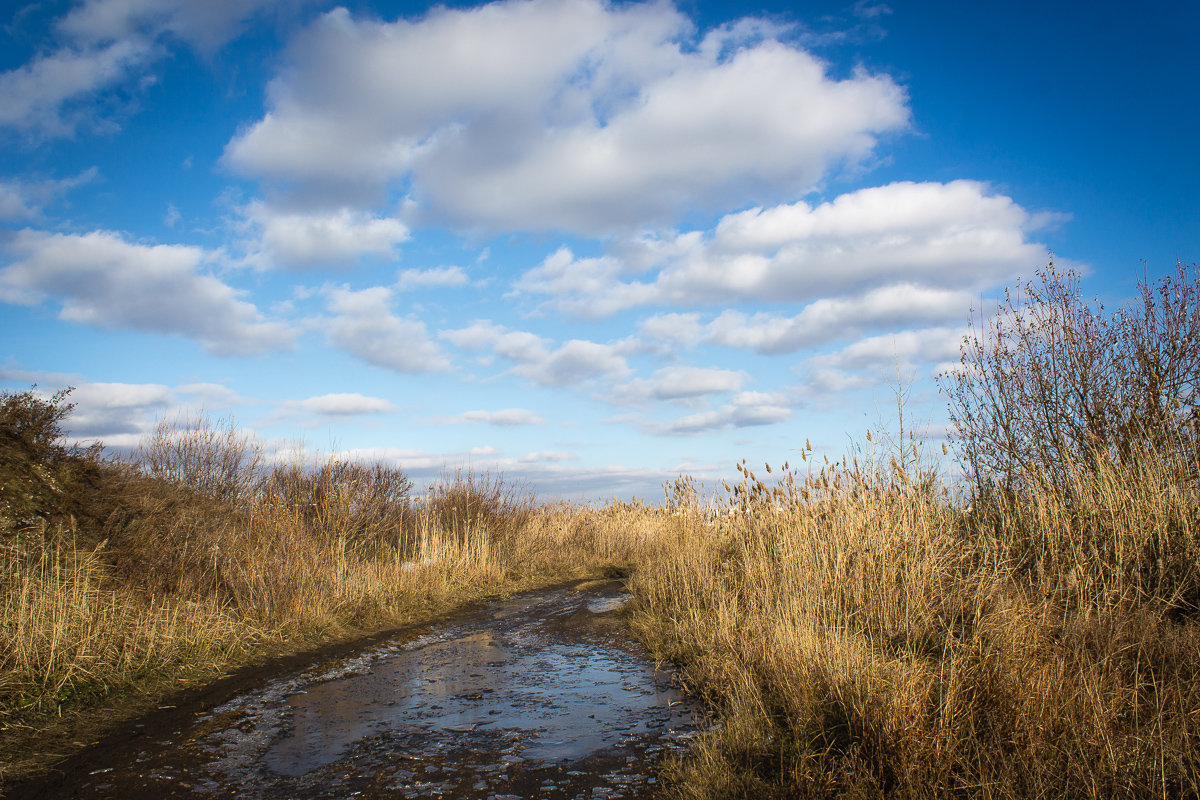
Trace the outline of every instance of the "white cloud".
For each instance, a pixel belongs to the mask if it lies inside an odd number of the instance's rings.
[[[247,226],[257,234],[257,239],[249,244],[251,251],[250,261],[261,266],[281,265],[287,267],[352,267],[364,254],[386,259],[396,258],[396,245],[409,239],[409,229],[398,220],[344,207],[329,211],[284,211],[260,202],[253,202],[244,209]]]
[[[89,43],[126,39],[133,36],[170,34],[203,51],[212,51],[238,35],[246,21],[264,10],[275,10],[302,5],[295,0],[281,3],[277,0],[206,0],[202,2],[191,2],[187,0],[86,0],[75,7],[58,25],[59,30],[76,41]]]
[[[179,386],[174,389],[178,394],[191,397],[198,401],[204,406],[210,408],[226,408],[247,403],[248,401],[233,390],[221,384],[209,383],[194,383]]]
[[[449,341],[459,348],[474,350],[491,348],[506,331],[504,327],[485,320],[477,320],[464,328],[439,331],[438,337]]]
[[[966,328],[960,325],[904,331],[861,339],[833,354],[816,356],[811,361],[822,366],[850,369],[885,369],[899,363],[902,367],[917,362],[938,362],[956,359]]]
[[[566,461],[576,460],[578,457],[573,453],[565,451],[547,451],[535,451],[527,453],[518,460],[523,464],[542,463],[556,463]]]
[[[479,423],[505,427],[528,425],[541,425],[546,423],[545,419],[529,410],[518,408],[511,408],[493,411],[483,410],[474,410],[451,416],[432,417],[429,421],[435,424],[445,424],[450,425]]]
[[[394,316],[390,309],[392,290],[382,286],[358,291],[345,288],[333,289],[328,292],[328,308],[335,315],[328,324],[328,336],[335,344],[356,357],[380,367],[402,373],[424,373],[450,370],[451,364],[437,344],[430,340],[424,323],[416,319]]]
[[[679,366],[673,366],[656,370],[650,379],[638,379],[613,387],[610,398],[621,403],[640,404],[652,401],[668,401],[688,403],[710,395],[739,391],[748,379],[744,372],[720,369]]]
[[[907,330],[863,338],[832,353],[816,355],[806,360],[800,370],[806,390],[810,395],[832,395],[894,383],[897,371],[909,374],[920,372],[931,374],[958,367],[959,346],[967,329],[960,325]]]
[[[0,125],[42,135],[69,136],[81,122],[111,126],[102,119],[111,103],[95,102],[97,95],[143,76],[150,66],[168,52],[165,42],[174,37],[208,54],[239,34],[245,22],[267,9],[277,14],[310,0],[291,0],[282,4],[274,0],[207,0],[203,2],[183,2],[179,0],[84,0],[58,21],[56,29],[62,40],[22,66],[0,74]]]
[[[92,180],[97,176],[98,170],[94,167],[69,178],[58,180],[27,181],[19,180],[0,180],[0,221],[31,221],[41,217],[43,207],[67,191]]]
[[[595,259],[550,260],[526,273],[517,283],[518,289],[551,295],[547,304],[571,314],[595,308],[606,312],[646,303],[685,305],[726,304],[732,301],[799,302],[885,286],[909,285],[914,292],[925,291],[921,303],[943,306],[949,290],[968,290],[998,284],[1044,259],[1045,247],[1024,241],[1031,217],[1008,197],[990,194],[985,184],[963,180],[945,184],[901,182],[855,191],[813,208],[805,201],[725,215],[711,232],[687,231],[665,242],[649,238],[622,244],[628,258],[657,261],[659,269],[652,281],[625,283],[616,278],[619,267],[608,259],[600,270]],[[588,281],[573,277],[578,270]]]
[[[790,317],[760,312],[748,317],[739,311],[725,310],[707,325],[704,339],[708,343],[748,349],[770,354],[791,352],[837,339],[849,338],[865,329],[959,318],[967,312],[972,298],[969,292],[927,288],[905,283],[876,289],[857,297],[818,300],[805,307],[800,314]]]
[[[714,410],[699,412],[681,417],[669,423],[648,423],[641,426],[648,432],[663,434],[692,434],[727,429],[776,424],[791,419],[793,413],[785,397],[781,393],[741,392],[733,396],[728,403]]]
[[[783,31],[753,21],[727,25],[698,37],[690,21],[667,2],[611,5],[598,0],[504,0],[469,9],[436,8],[419,19],[388,22],[355,18],[343,8],[327,13],[293,44],[287,64],[270,85],[268,114],[229,143],[224,160],[240,172],[278,182],[380,194],[385,187],[408,185],[423,215],[469,227],[568,230],[592,233],[672,220],[683,209],[773,200],[811,187],[835,164],[867,156],[881,133],[906,127],[909,115],[903,91],[890,78],[859,73],[840,81],[830,78],[820,60],[775,38]]]
[[[642,335],[652,340],[663,341],[686,347],[693,347],[702,340],[705,331],[700,322],[700,314],[693,312],[689,313],[671,313],[655,315],[640,322],[638,327]]]
[[[513,286],[520,291],[579,299],[571,301],[560,301],[556,305],[564,311],[587,318],[604,317],[622,309],[655,301],[655,287],[639,283],[622,283],[619,279],[625,267],[620,259],[609,256],[594,258],[576,259],[568,248],[562,247],[548,257],[538,266],[524,273]]]
[[[382,398],[366,396],[358,393],[333,393],[312,397],[290,403],[290,406],[302,411],[329,417],[345,417],[393,412],[397,409],[393,404]]]
[[[108,329],[126,329],[185,336],[201,343],[210,352],[221,355],[250,354],[291,347],[295,333],[284,323],[266,320],[254,305],[240,298],[240,293],[214,276],[201,271],[215,256],[199,248],[180,245],[146,245],[127,242],[118,234],[104,230],[81,235],[49,233],[28,229],[15,233],[3,247],[10,260],[0,271],[0,301],[34,306],[55,297],[61,305],[59,315],[63,320]]]
[[[881,376],[877,374],[858,374],[835,368],[827,367],[814,367],[807,372],[805,387],[812,395],[834,395],[842,393],[876,386],[881,383]]]
[[[0,74],[0,126],[7,126],[26,131],[61,136],[71,133],[79,120],[91,118],[91,111],[74,102],[125,80],[130,72],[154,57],[155,49],[152,43],[139,39],[126,39],[113,42],[104,47],[79,49],[65,48],[37,57],[27,64]]]
[[[27,197],[23,188],[18,182],[10,181],[0,181],[0,220],[28,220],[34,218],[39,213]]]
[[[406,269],[399,274],[396,284],[396,288],[403,291],[419,288],[449,288],[463,286],[470,282],[467,275],[459,266],[442,266],[428,269]]]
[[[566,342],[557,349],[537,360],[519,364],[513,368],[512,372],[530,379],[539,384],[551,386],[572,386],[600,377],[618,378],[628,374],[630,370],[624,357],[620,354],[617,346],[574,339]]]
[[[135,384],[94,382],[78,385],[68,399],[77,405],[66,423],[75,439],[102,439],[107,442],[122,434],[140,436],[149,431],[154,418],[162,415],[177,402],[175,395],[167,386],[156,384]]]
[[[604,344],[573,338],[555,349],[549,340],[529,332],[511,330],[487,321],[477,321],[465,328],[438,332],[439,336],[464,349],[490,349],[492,353],[516,363],[509,371],[545,386],[565,386],[585,383],[599,378],[620,379],[631,371],[625,357],[636,343],[626,342]]]
[[[855,297],[821,299],[809,304],[798,315],[788,316],[761,311],[750,315],[734,309],[726,309],[706,324],[702,324],[698,313],[656,315],[641,321],[639,328],[644,336],[686,347],[707,344],[754,350],[766,354],[787,353],[841,339],[852,338],[869,329],[962,318],[971,304],[973,294],[963,291],[937,289],[908,284],[879,287]]]

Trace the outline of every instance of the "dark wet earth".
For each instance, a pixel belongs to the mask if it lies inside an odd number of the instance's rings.
[[[125,763],[91,769],[70,792],[76,797],[411,798],[577,798],[590,800],[649,797],[657,787],[656,767],[667,754],[684,752],[695,733],[695,708],[628,635],[617,614],[627,597],[616,583],[549,590],[496,601],[471,614],[455,618],[412,640],[382,643],[350,657],[277,678],[198,717],[176,740],[151,743]]]

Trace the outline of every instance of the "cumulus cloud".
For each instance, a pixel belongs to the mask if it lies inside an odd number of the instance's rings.
[[[815,356],[811,361],[822,366],[860,370],[893,367],[898,361],[902,366],[920,362],[939,362],[957,359],[960,345],[966,332],[965,326],[959,325],[910,330],[864,338],[845,347],[833,354]]]
[[[641,323],[639,327],[645,336],[687,347],[708,344],[753,350],[765,354],[788,353],[842,339],[850,339],[868,329],[926,323],[963,317],[973,298],[970,292],[923,287],[909,284],[881,287],[850,298],[825,298],[809,304],[798,314],[790,316],[767,312],[748,314],[728,308],[706,324],[700,324],[700,314],[665,314],[652,316]]]
[[[673,366],[656,370],[649,379],[637,379],[615,386],[611,393],[611,399],[619,403],[638,405],[653,401],[667,401],[687,404],[710,395],[739,391],[749,378],[744,372],[719,369],[682,366]]]
[[[910,374],[933,374],[958,367],[959,346],[967,329],[961,324],[900,331],[862,338],[834,352],[815,355],[807,359],[799,369],[806,391],[810,396],[823,395],[829,396],[894,383],[897,369]]]
[[[366,396],[358,393],[332,393],[290,402],[289,406],[298,410],[328,417],[346,417],[394,412],[396,408],[393,404],[382,398]]]
[[[235,391],[224,385],[212,383],[193,383],[179,386],[175,388],[176,393],[189,397],[208,408],[225,408],[249,402]]]
[[[663,341],[686,347],[691,347],[699,343],[705,335],[705,327],[700,323],[700,313],[690,312],[688,313],[670,313],[655,315],[640,322],[638,327],[643,336],[651,340]]]
[[[60,137],[71,133],[79,121],[91,118],[91,111],[76,102],[100,90],[108,88],[125,80],[131,72],[153,58],[155,49],[152,43],[137,38],[112,42],[108,46],[82,49],[65,48],[39,56],[27,64],[0,74],[0,126]]]
[[[282,6],[274,0],[211,0],[207,2],[180,2],[176,0],[88,0],[78,4],[55,26],[61,41],[26,64],[0,74],[0,125],[40,135],[69,136],[82,121],[103,125],[104,103],[95,104],[96,96],[144,76],[149,68],[169,51],[165,43],[174,38],[209,53],[237,35],[246,21],[268,8],[278,13]],[[296,6],[304,0],[297,0],[282,7]]]
[[[25,222],[40,218],[44,206],[71,189],[94,179],[99,171],[93,167],[72,177],[60,180],[51,180],[29,181],[12,179],[8,180],[0,180],[0,221],[16,221]]]
[[[889,78],[860,71],[840,81],[829,76],[822,61],[786,42],[786,32],[761,21],[745,20],[698,34],[689,19],[667,2],[612,5],[600,0],[504,0],[469,9],[435,8],[420,18],[390,22],[355,17],[342,8],[327,13],[292,45],[287,63],[270,85],[267,115],[228,143],[224,160],[236,170],[280,184],[379,197],[388,186],[406,186],[422,216],[474,228],[556,229],[592,233],[671,221],[683,210],[774,200],[811,187],[836,164],[866,157],[882,133],[903,129],[910,119],[904,92]]]
[[[800,302],[880,286],[936,287],[940,290],[966,290],[997,284],[1044,258],[1045,247],[1025,240],[1035,222],[1026,211],[1006,196],[990,194],[986,184],[962,180],[949,183],[896,183],[855,191],[814,207],[803,201],[725,215],[710,232],[689,231],[664,242],[652,237],[622,245],[629,254],[644,249],[643,260],[657,261],[657,272],[650,281],[623,282],[615,277],[620,269],[610,258],[600,267],[595,259],[553,258],[526,273],[516,284],[519,290],[550,295],[549,305],[569,313],[610,312],[640,304],[703,305],[737,301]],[[938,298],[927,291],[921,302],[939,304]]]
[[[553,451],[546,450],[542,451],[535,451],[527,453],[518,460],[523,464],[540,463],[552,463],[575,460],[578,458],[574,453],[566,451]]]
[[[408,227],[395,218],[383,217],[345,207],[327,211],[287,211],[278,209],[261,202],[253,202],[244,209],[247,227],[255,232],[256,239],[249,243],[250,261],[261,266],[352,268],[362,256],[370,255],[390,260],[396,256],[396,245],[409,239]]]
[[[470,282],[467,275],[459,266],[442,266],[428,269],[407,269],[399,273],[396,284],[396,288],[402,291],[421,288],[450,288],[463,286]]]
[[[627,270],[621,259],[610,256],[576,259],[569,248],[561,247],[536,267],[524,273],[513,286],[519,291],[551,295],[559,299],[550,304],[570,313],[590,319],[604,317],[622,309],[654,302],[656,298],[655,286],[639,283],[623,283],[621,277]]]
[[[178,401],[168,386],[156,384],[96,383],[82,383],[71,393],[70,399],[76,406],[68,421],[72,436],[78,439],[102,439],[109,441],[123,435],[122,440],[132,435],[139,437],[150,429],[152,418],[162,415]]]
[[[207,351],[220,355],[244,355],[292,347],[294,332],[284,323],[267,320],[253,304],[239,298],[241,293],[203,270],[214,258],[213,254],[196,247],[177,245],[147,245],[128,242],[117,233],[102,230],[86,234],[61,234],[25,229],[14,234],[3,246],[8,262],[0,271],[0,301],[31,306],[54,300],[60,304],[60,319],[107,329],[125,329],[185,336],[200,342]]]
[[[512,330],[487,321],[476,321],[465,328],[442,331],[438,335],[464,349],[488,349],[493,353],[515,363],[508,371],[546,386],[564,386],[580,384],[600,378],[618,379],[631,373],[626,356],[635,345],[630,342],[606,344],[572,338],[555,349],[549,340],[529,332]]]
[[[518,408],[510,408],[492,411],[486,410],[472,410],[457,415],[433,417],[429,421],[435,424],[445,424],[450,425],[479,423],[505,427],[528,425],[541,425],[546,423],[545,419],[529,410]]]
[[[791,419],[793,413],[785,396],[780,393],[741,392],[730,398],[730,402],[715,409],[682,416],[668,423],[646,423],[642,425],[644,431],[660,434],[693,434],[726,429],[776,424]]]
[[[394,315],[390,308],[393,292],[384,286],[356,291],[341,287],[328,292],[327,307],[334,315],[328,324],[328,335],[332,342],[352,355],[374,365],[397,372],[415,374],[450,370],[451,363],[438,345],[429,338],[425,324],[419,320]]]
[[[201,51],[212,51],[238,35],[246,21],[265,10],[278,10],[301,6],[304,0],[219,0],[200,2],[181,2],[177,0],[87,0],[78,5],[58,23],[58,30],[74,41],[88,43],[127,39],[136,36],[159,36],[165,34],[181,39]]]
[[[512,372],[530,379],[539,384],[551,386],[563,386],[576,385],[598,377],[621,377],[631,372],[625,360],[616,346],[574,339],[566,342],[554,351],[546,353],[544,358],[519,364],[513,368]]]

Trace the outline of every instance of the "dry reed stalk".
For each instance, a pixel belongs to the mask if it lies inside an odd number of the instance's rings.
[[[1196,793],[1200,764],[1194,744],[1200,719],[1200,632],[1192,620],[1197,500],[1168,464],[1109,465],[1076,486],[1070,502],[1050,492],[967,514],[913,480],[895,480],[853,467],[817,475],[795,486],[800,500],[784,499],[750,474],[730,501],[736,512],[682,527],[676,514],[658,513],[664,537],[684,534],[678,546],[654,552],[631,581],[640,603],[635,627],[660,655],[682,661],[688,681],[722,708],[725,726],[705,740],[697,757],[681,768],[680,796],[992,796],[1177,796]]]

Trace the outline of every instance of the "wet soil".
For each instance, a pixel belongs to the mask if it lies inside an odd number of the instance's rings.
[[[496,601],[432,627],[368,642],[365,647],[295,664],[252,688],[244,686],[187,711],[136,724],[150,735],[132,733],[126,741],[99,745],[36,784],[15,787],[10,797],[184,797],[307,798],[380,797],[413,798],[636,798],[654,794],[656,766],[666,754],[684,751],[695,732],[696,710],[628,635],[618,613],[627,598],[617,581],[556,587]]]

